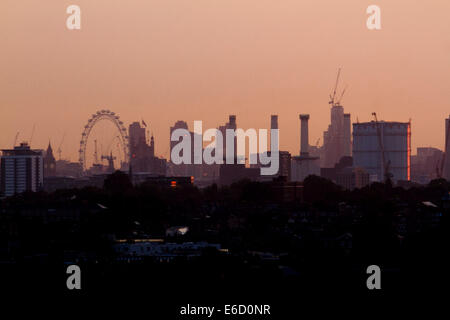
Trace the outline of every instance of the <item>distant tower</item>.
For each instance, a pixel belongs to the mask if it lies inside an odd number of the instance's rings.
[[[146,131],[147,125],[143,120],[142,122],[143,128],[140,122],[133,122],[129,127],[130,162],[134,172],[160,173],[165,172],[165,163],[159,158],[155,158],[155,140],[153,135],[147,139],[147,134],[150,135],[149,130]]]
[[[43,163],[44,177],[47,177],[56,176],[56,162],[51,145],[50,141],[44,158]]]
[[[300,137],[301,141],[300,152],[300,156],[304,156],[304,157],[308,156],[309,152],[309,127],[308,129],[309,114],[301,114],[299,116],[301,123]]]
[[[194,161],[194,148],[191,148],[190,155],[190,163],[192,164],[188,164],[182,163],[177,165],[173,164],[172,159],[172,151],[175,146],[183,139],[191,140],[190,141],[191,146],[195,145],[194,144],[194,133],[189,130],[187,122],[179,120],[173,125],[175,126],[170,127],[170,158],[172,174],[175,176],[194,176],[195,171],[193,163]],[[180,129],[186,130],[186,136],[180,137],[178,141],[172,141],[171,138],[174,131]],[[182,158],[186,156],[184,153],[185,150],[180,150],[178,155]]]
[[[331,121],[326,132],[324,132],[323,137],[324,144],[323,145],[323,161],[322,166],[325,167],[330,168],[339,162],[342,157],[347,156],[351,156],[351,125],[350,114],[344,114],[344,109],[340,102],[345,92],[345,88],[341,93],[340,97],[336,96],[338,87],[341,69],[339,68],[333,92],[330,96],[331,100],[328,102],[331,106]]]
[[[278,129],[278,115],[271,115],[271,129]]]
[[[279,129],[278,124],[278,115],[271,115],[271,130],[273,129],[275,130]],[[271,140],[270,143],[270,149],[271,151],[272,137],[272,133],[270,133]]]
[[[320,159],[317,157],[311,157],[309,154],[309,124],[310,114],[299,114],[300,124],[300,155],[292,157],[291,160],[290,181],[303,181],[307,176],[312,175],[320,176]]]
[[[139,146],[146,143],[146,139],[145,128],[141,127],[141,126],[140,122],[134,122],[129,125],[129,135],[130,157],[130,161],[137,157],[137,153],[139,152]]]
[[[229,118],[229,128],[232,129],[236,129],[236,115],[230,115]]]
[[[173,127],[170,127],[170,134],[169,138],[170,146],[170,159],[172,156],[172,149],[180,142],[178,141],[172,141],[171,138],[174,131],[178,129],[183,129],[188,130],[188,126],[186,122],[181,120],[178,120],[174,125]],[[193,138],[193,133],[189,132],[191,141],[191,145],[193,145],[192,136]],[[183,150],[180,153],[180,157],[184,157]],[[191,162],[193,158],[193,148],[191,148],[192,149]]]
[[[223,147],[223,155],[225,158],[227,154],[226,152],[227,148],[226,139],[226,130],[229,129],[236,130],[237,128],[236,119],[236,115],[229,115],[229,122],[224,125],[225,126],[220,126],[218,130],[221,131],[224,140]],[[230,150],[233,152],[233,158],[236,159],[237,155],[237,139],[238,138],[234,137],[234,150]]]

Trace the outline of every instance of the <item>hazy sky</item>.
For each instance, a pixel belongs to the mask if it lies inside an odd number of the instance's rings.
[[[169,128],[177,120],[186,120],[192,129],[194,120],[203,120],[205,128],[217,127],[227,121],[229,114],[236,114],[239,128],[265,128],[269,126],[271,114],[279,114],[281,148],[297,154],[299,147],[299,113],[310,113],[310,143],[314,144],[330,122],[328,96],[333,87],[338,67],[342,67],[342,86],[348,83],[348,90],[342,102],[346,112],[350,112],[354,121],[370,121],[372,112],[376,111],[380,119],[406,122],[412,117],[412,142],[414,149],[418,146],[444,147],[444,118],[450,114],[450,1],[446,0],[204,0],[0,0],[0,148],[11,148],[16,132],[20,131],[19,140],[28,139],[35,124],[33,147],[43,149],[51,138],[53,145],[58,145],[64,132],[63,157],[76,160],[82,130],[91,114],[102,108],[116,111],[127,125],[132,121],[144,119],[155,134],[157,155],[168,156]],[[380,5],[382,12],[382,31],[369,31],[366,27],[366,7],[371,4]],[[82,12],[81,30],[71,31],[66,28],[66,7],[72,4],[80,5]]]

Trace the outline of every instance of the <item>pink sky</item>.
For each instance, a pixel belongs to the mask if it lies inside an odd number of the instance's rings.
[[[50,138],[54,145],[58,145],[64,132],[63,157],[76,160],[82,130],[91,114],[100,109],[109,109],[118,113],[126,124],[143,118],[155,133],[157,155],[168,156],[169,128],[177,120],[186,120],[191,128],[194,120],[204,120],[204,128],[216,127],[226,122],[229,114],[236,114],[239,128],[264,128],[269,126],[271,113],[279,115],[281,149],[299,153],[299,113],[310,113],[310,143],[314,145],[329,123],[328,96],[334,84],[337,68],[342,67],[342,86],[348,83],[348,90],[342,102],[346,112],[351,112],[353,121],[370,121],[372,112],[376,111],[380,119],[405,122],[412,118],[412,142],[414,150],[419,146],[444,147],[444,119],[450,114],[450,18],[450,2],[446,0],[340,0],[144,0],[49,0],[43,1],[21,0],[1,0],[0,7],[0,148],[11,148],[17,130],[21,132],[19,140],[29,137],[35,123],[33,147],[44,148]],[[369,31],[366,27],[366,7],[371,4],[380,5],[382,12],[382,31]],[[82,11],[82,30],[68,31],[65,25],[67,5],[78,4]]]

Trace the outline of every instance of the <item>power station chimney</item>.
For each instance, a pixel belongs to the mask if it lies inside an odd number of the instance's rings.
[[[300,156],[308,156],[309,154],[309,149],[308,151],[309,145],[309,135],[308,130],[309,132],[308,126],[309,114],[300,114],[299,117],[301,121],[300,140],[301,138],[300,152]]]
[[[278,129],[278,115],[271,115],[271,129]]]
[[[271,130],[274,129],[278,129],[278,115],[271,115]],[[272,139],[272,130],[270,133],[271,140],[270,145],[270,149],[271,151]]]
[[[236,129],[236,115],[229,115],[229,124],[230,128],[235,129]]]

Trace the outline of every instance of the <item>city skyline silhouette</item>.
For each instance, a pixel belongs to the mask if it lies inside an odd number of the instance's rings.
[[[72,31],[65,28],[66,3],[41,3],[38,9],[29,1],[2,1],[1,11],[7,13],[1,20],[0,37],[2,44],[0,87],[1,128],[0,145],[5,148],[11,145],[18,130],[22,137],[29,137],[35,124],[33,146],[44,148],[50,139],[57,145],[66,131],[64,156],[76,161],[81,131],[89,116],[100,108],[106,108],[119,113],[126,124],[143,119],[150,125],[155,135],[157,155],[165,155],[169,142],[169,127],[178,120],[188,121],[201,120],[209,127],[217,127],[230,114],[236,114],[240,128],[268,128],[270,114],[279,114],[280,124],[280,148],[295,153],[299,144],[297,115],[301,113],[311,114],[310,135],[311,144],[321,137],[329,122],[328,97],[334,85],[337,68],[342,67],[340,90],[349,85],[341,105],[352,115],[352,121],[371,121],[371,113],[375,111],[381,120],[406,122],[412,118],[412,151],[421,146],[432,146],[444,149],[444,120],[448,115],[447,89],[450,82],[450,64],[447,54],[450,43],[445,36],[450,24],[445,15],[450,6],[447,1],[436,1],[418,6],[408,1],[377,1],[382,10],[382,30],[370,31],[365,26],[368,1],[346,1],[345,5],[327,0],[320,6],[313,6],[314,1],[289,1],[279,5],[268,1],[180,2],[138,2],[79,1],[83,22],[81,30]]]

